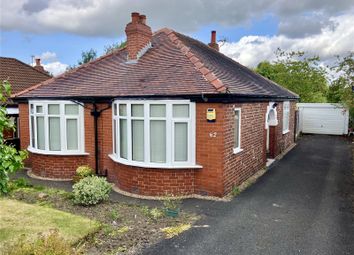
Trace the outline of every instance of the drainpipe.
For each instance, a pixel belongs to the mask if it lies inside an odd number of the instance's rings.
[[[93,105],[93,109],[91,110],[91,114],[94,118],[94,134],[95,140],[94,144],[95,148],[95,169],[96,175],[107,176],[107,169],[104,174],[100,174],[99,167],[99,157],[98,138],[98,119],[101,115],[102,112],[112,107],[110,103],[106,108],[99,110],[98,110],[96,102],[94,102]]]

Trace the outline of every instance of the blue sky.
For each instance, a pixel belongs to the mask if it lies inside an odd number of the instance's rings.
[[[221,52],[248,66],[253,66],[265,59],[270,60],[274,59],[274,52],[278,47],[287,50],[302,50],[312,54],[320,55],[325,61],[337,54],[344,55],[353,50],[352,42],[354,38],[354,12],[352,0],[339,0],[335,2],[327,0],[299,0],[295,3],[284,0],[250,0],[246,2],[240,0],[215,2],[210,0],[200,1],[191,1],[183,0],[175,1],[153,0],[140,1],[136,0],[119,0],[115,1],[103,0],[2,0],[0,11],[0,56],[15,57],[26,63],[31,63],[31,56],[41,56],[45,67],[55,74],[62,72],[66,66],[76,64],[83,50],[96,49],[99,55],[103,54],[104,46],[125,40],[124,27],[130,20],[130,11],[138,11],[147,15],[149,24],[154,30],[164,27],[168,27],[189,35],[206,43],[210,41],[210,30],[216,30],[218,39],[226,39],[227,43],[221,47]]]
[[[111,37],[105,37],[99,36],[91,37],[77,35],[66,33],[54,33],[42,34],[17,31],[1,31],[1,56],[12,57],[19,59],[26,63],[31,63],[31,56],[39,56],[44,52],[55,52],[59,61],[72,65],[76,64],[78,59],[80,59],[82,50],[96,49],[99,55],[104,54],[104,46],[125,40],[124,36]],[[271,36],[277,34],[277,21],[274,16],[268,15],[260,19],[251,21],[245,24],[227,27],[216,24],[203,26],[195,32],[189,32],[187,34],[204,42],[208,43],[210,39],[210,30],[216,30],[219,39],[225,38],[229,41],[237,41],[244,36],[251,35],[256,35]]]

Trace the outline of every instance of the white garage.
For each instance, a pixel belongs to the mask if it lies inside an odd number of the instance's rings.
[[[348,133],[349,113],[347,109],[342,106],[338,104],[322,103],[298,103],[299,117],[299,130],[303,133],[319,134],[342,135]]]

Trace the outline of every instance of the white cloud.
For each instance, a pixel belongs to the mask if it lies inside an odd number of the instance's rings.
[[[273,60],[275,56],[274,52],[279,48],[288,51],[304,51],[314,55],[318,55],[325,61],[331,59],[336,55],[343,55],[354,50],[353,42],[354,40],[354,14],[348,14],[330,18],[330,24],[320,30],[322,31],[314,35],[303,38],[290,38],[284,35],[270,36],[247,36],[243,37],[237,42],[225,43],[220,50],[225,54],[239,62],[247,66],[253,67],[263,60]]]
[[[168,1],[164,0],[147,0],[141,1],[131,0],[17,0],[1,0],[1,10],[0,28],[7,30],[15,30],[40,33],[65,32],[89,36],[118,36],[124,34],[124,28],[132,11],[138,11],[147,15],[149,24],[155,29],[167,26],[182,32],[193,32],[201,27],[213,24],[220,24],[226,26],[232,26],[241,25],[268,14],[274,14],[284,25],[282,29],[293,29],[292,26],[287,25],[288,21],[305,14],[321,13],[322,19],[321,23],[326,23],[326,18],[342,12],[348,12],[353,6],[353,0],[299,0],[295,1],[283,0],[226,0],[222,1],[208,0],[199,1],[181,0]],[[307,27],[303,26],[305,34],[316,30],[316,22],[306,31]],[[317,15],[312,15],[315,20]]]
[[[55,52],[46,51],[34,57],[39,58],[41,59],[41,63],[45,70],[52,74],[52,75],[56,76],[65,72],[69,65],[61,62],[58,60],[57,55]],[[35,63],[32,64],[35,65]]]
[[[41,55],[37,56],[36,57],[36,58],[40,58],[42,62],[53,62],[57,60],[57,56],[55,52],[45,51],[47,52],[43,52]]]
[[[62,63],[58,61],[54,62],[48,63],[47,64],[43,64],[44,69],[55,76],[56,76],[65,72],[68,66],[67,64]]]

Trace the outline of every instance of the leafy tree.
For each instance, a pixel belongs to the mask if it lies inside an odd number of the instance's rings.
[[[9,119],[6,113],[6,103],[11,93],[11,86],[8,81],[4,80],[0,87],[0,195],[8,192],[8,188],[9,174],[14,172],[23,167],[23,161],[27,156],[27,152],[23,151],[18,151],[12,146],[5,144],[4,133],[5,130],[11,130],[15,129],[14,125]]]
[[[276,53],[276,60],[272,62],[266,61],[259,63],[255,70],[256,72],[286,88],[298,94],[301,102],[326,102],[326,97],[328,89],[327,74],[326,69],[320,66],[320,58],[316,56],[308,57],[305,56],[304,52],[284,52],[279,49]]]
[[[87,51],[83,51],[81,54],[82,59],[78,61],[78,65],[81,65],[89,62],[97,58],[97,51],[91,48],[91,49]]]
[[[108,54],[112,52],[117,49],[120,49],[126,46],[126,41],[122,41],[124,42],[109,44],[111,45],[106,45],[104,48],[105,54]]]
[[[335,72],[336,70],[337,78],[333,79],[331,86],[329,87],[328,96],[328,101],[335,103],[341,103],[350,109],[350,114],[353,127],[354,125],[354,94],[353,90],[354,84],[354,52],[350,52],[347,56],[343,57],[337,57],[337,62],[332,68]]]
[[[77,65],[73,65],[68,67],[67,70],[70,70],[76,68],[76,67],[89,62],[97,58],[97,51],[91,48],[90,50],[86,51],[82,51],[81,55],[81,59],[78,60],[78,64]]]

